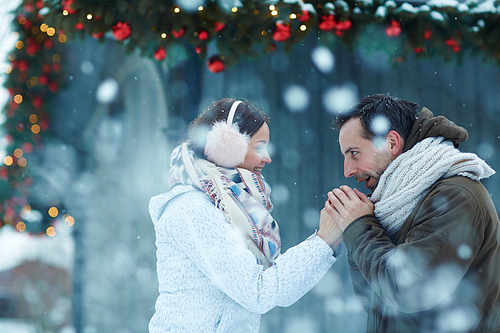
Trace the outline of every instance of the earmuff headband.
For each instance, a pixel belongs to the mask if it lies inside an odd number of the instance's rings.
[[[227,123],[228,125],[232,125],[232,122],[237,108],[240,103],[242,103],[242,101],[235,101],[232,105],[228,116]]]

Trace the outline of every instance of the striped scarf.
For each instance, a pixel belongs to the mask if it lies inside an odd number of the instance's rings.
[[[203,159],[195,158],[193,151],[188,148],[188,142],[184,143],[174,149],[171,156],[170,180],[170,188],[180,184],[195,186],[207,194],[217,207],[223,211],[227,222],[231,224],[244,238],[249,249],[256,257],[258,262],[267,268],[271,266],[280,253],[281,244],[278,225],[270,213],[273,207],[270,198],[270,188],[263,178],[245,169],[237,168],[223,168]]]

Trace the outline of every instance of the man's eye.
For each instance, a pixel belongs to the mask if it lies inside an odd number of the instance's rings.
[[[353,151],[351,152],[353,157],[357,155],[359,153],[357,151]]]

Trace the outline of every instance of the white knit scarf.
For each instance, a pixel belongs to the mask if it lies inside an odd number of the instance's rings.
[[[222,210],[226,219],[242,236],[245,240],[248,248],[256,257],[258,262],[266,268],[270,267],[280,254],[281,244],[278,225],[270,213],[273,207],[270,198],[270,188],[263,178],[248,170],[239,168],[226,168],[220,167],[206,160],[194,157],[193,151],[188,148],[188,144],[185,142],[173,150],[171,157],[170,182],[171,187],[181,184],[190,184],[200,189],[212,199],[217,208]]]
[[[370,199],[375,205],[374,214],[388,234],[392,235],[396,233],[416,206],[420,200],[437,180],[451,177],[457,175],[464,176],[475,180],[479,180],[492,175],[496,172],[474,153],[463,153],[456,149],[451,142],[442,137],[430,137],[419,142],[411,149],[397,157],[388,167],[381,176],[378,184]]]

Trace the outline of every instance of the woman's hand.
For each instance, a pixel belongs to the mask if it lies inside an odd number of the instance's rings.
[[[328,199],[325,204],[325,208],[328,213],[337,223],[343,231],[354,221],[358,218],[365,215],[374,215],[374,204],[369,200],[367,196],[356,189],[352,189],[345,185],[344,185],[339,188],[334,189],[328,193]]]
[[[334,251],[338,246],[342,240],[343,232],[339,225],[335,221],[327,212],[323,207],[320,216],[320,226],[317,235],[323,239]]]

